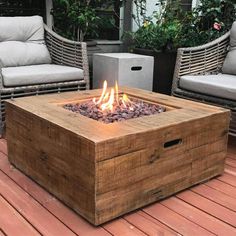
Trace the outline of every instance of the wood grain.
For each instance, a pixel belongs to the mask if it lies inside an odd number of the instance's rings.
[[[42,208],[40,204],[32,198],[15,183],[11,180],[4,174],[0,170],[0,184],[1,194],[17,211],[21,213],[21,215],[37,229],[37,231],[44,235],[48,235],[52,236],[57,235],[65,235],[71,236],[76,235],[72,231],[63,224],[56,218],[44,208]],[[47,225],[47,227],[44,226]]]
[[[198,208],[207,213],[209,213],[213,216],[219,219],[224,222],[229,224],[234,227],[236,227],[236,214],[235,212],[220,205],[214,202],[210,201],[210,200],[195,193],[190,191],[185,191],[185,192],[178,194],[177,197],[186,202]]]
[[[171,226],[171,228],[178,232],[182,235],[214,235],[214,234],[207,230],[203,228],[182,216],[177,213],[174,212],[161,204],[155,204],[155,205],[145,208],[144,211],[145,212],[158,220],[164,224],[168,225],[166,226]]]
[[[69,228],[74,232],[79,235],[89,236],[91,235],[102,236],[106,236],[111,235],[107,231],[100,227],[94,227],[85,220],[77,215],[75,212],[70,209],[65,205],[50,194],[32,180],[26,176],[21,172],[15,168],[9,165],[7,157],[2,153],[0,153],[0,170],[6,174],[10,178],[14,181],[25,191],[32,197],[35,199],[45,208],[52,214],[54,215]]]
[[[37,236],[41,235],[23,218],[21,216],[17,211],[6,202],[2,196],[0,196],[0,207],[1,211],[0,218],[1,227],[4,233],[10,236],[17,235],[22,234],[20,235],[31,236]],[[1,229],[0,231],[0,236],[1,234]]]
[[[164,198],[193,185],[209,179],[223,173],[225,159],[227,147],[227,135],[229,124],[229,111],[224,109],[197,103],[137,89],[121,88],[121,91],[135,97],[154,103],[161,104],[170,108],[165,113],[109,124],[102,123],[64,109],[62,105],[66,103],[72,103],[91,98],[100,94],[101,90],[57,94],[37,97],[18,99],[6,102],[7,122],[8,155],[11,163],[28,175],[77,212],[92,223],[98,225],[143,206]]]
[[[191,221],[217,235],[225,235],[229,236],[230,235],[232,236],[236,234],[236,229],[233,227],[211,216],[206,213],[179,199],[175,197],[172,197],[168,199],[163,201],[162,200],[162,204],[170,209],[181,215]]]
[[[205,183],[208,186],[218,191],[228,195],[229,196],[236,198],[236,191],[235,187],[232,186],[228,184],[218,180],[219,179],[214,179],[210,181]]]

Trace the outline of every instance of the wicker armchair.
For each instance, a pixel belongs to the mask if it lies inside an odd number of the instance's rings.
[[[38,95],[50,93],[79,90],[84,90],[89,88],[89,73],[87,53],[87,47],[86,43],[82,42],[77,42],[66,39],[60,36],[54,32],[50,29],[44,24],[45,36],[45,41],[51,57],[52,63],[53,64],[75,67],[82,69],[84,74],[84,78],[79,80],[63,82],[40,84],[26,86],[12,87],[6,87],[3,82],[2,73],[0,73],[0,96],[1,101],[0,120],[0,135],[2,135],[4,131],[5,112],[4,101],[7,99],[13,99],[18,97]],[[0,65],[0,72],[2,69]]]
[[[211,104],[221,106],[226,108],[231,109],[232,113],[230,128],[230,134],[236,136],[236,101],[207,95],[208,94],[203,94],[184,89],[179,86],[179,82],[181,77],[185,75],[213,74],[217,74],[221,71],[226,55],[228,51],[230,38],[230,32],[211,42],[201,46],[186,48],[182,48],[178,49],[176,64],[172,87],[172,95],[178,97],[194,100]]]

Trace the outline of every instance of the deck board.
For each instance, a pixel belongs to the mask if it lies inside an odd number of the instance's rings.
[[[219,204],[220,205],[233,211],[236,212],[236,202],[235,198],[234,198],[223,193],[213,189],[205,185],[200,185],[193,188],[192,187],[192,191],[214,202]]]
[[[6,236],[7,234],[3,231],[4,230],[0,228],[0,236]]]
[[[192,188],[160,202],[153,204],[138,211],[131,213],[98,227],[93,226],[59,201],[37,184],[18,170],[9,165],[7,158],[7,147],[6,140],[0,138],[0,236],[10,235],[14,236],[37,235],[69,235],[94,236],[119,235],[123,236],[150,235],[224,235],[236,235],[236,147],[236,139],[231,138],[228,151],[224,175]]]
[[[229,196],[236,198],[236,188],[228,184],[223,182],[218,179],[214,179],[204,184],[214,189],[218,190],[218,192],[221,192],[227,194]]]
[[[182,200],[203,211],[221,220],[222,221],[231,225],[234,227],[236,226],[236,216],[235,212],[232,211],[202,196],[189,190],[188,190],[176,195],[178,196],[177,197]]]
[[[236,160],[231,158],[227,158],[226,163],[228,165],[232,167],[236,168]]]
[[[72,211],[67,207],[38,185],[32,180],[26,176],[21,172],[14,168],[9,165],[6,154],[0,153],[0,170],[4,172],[10,178],[16,182],[22,189],[28,193],[35,199],[43,206],[54,215],[77,234],[90,235],[96,232],[96,235],[101,236],[111,235],[101,227],[95,228],[85,220],[77,215],[76,213]]]
[[[145,208],[144,211],[153,217],[172,228],[176,231],[182,235],[214,235],[214,234],[191,221],[187,219],[181,215],[165,206],[161,203],[153,204],[152,206],[148,207]]]
[[[233,235],[231,236],[236,235],[236,229],[206,213],[181,200],[175,197],[172,197],[168,199],[163,201],[162,204],[172,210],[189,220],[202,227],[217,235],[228,235],[226,236]]]
[[[132,213],[124,217],[128,222],[136,227],[148,235],[159,235],[172,236],[176,236],[179,234],[160,222],[142,211],[138,211],[137,213]]]
[[[236,177],[230,174],[226,173],[225,174],[217,178],[219,179],[219,180],[232,186],[236,188]]]
[[[6,234],[13,234],[17,235],[19,231],[26,236],[38,236],[40,235],[39,232],[34,229],[32,225],[27,222],[2,196],[0,196],[0,210],[1,208],[0,220],[2,229],[4,230]]]

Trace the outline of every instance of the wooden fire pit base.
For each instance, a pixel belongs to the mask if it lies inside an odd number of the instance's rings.
[[[163,105],[167,111],[160,114],[131,119],[125,121],[106,124],[67,110],[62,107],[67,103],[77,103],[101,94],[100,90],[77,92],[23,98],[6,102],[8,151],[10,162],[29,176],[93,224],[98,225],[133,210],[171,195],[179,191],[223,173],[227,144],[227,137],[230,114],[227,110],[137,89],[122,88],[121,90],[132,97]]]

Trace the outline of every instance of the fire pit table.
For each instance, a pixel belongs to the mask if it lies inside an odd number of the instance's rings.
[[[119,94],[125,93],[133,103],[136,99],[161,108],[163,112],[127,119],[121,119],[112,123],[108,123],[91,118],[67,108],[74,104],[83,104],[95,97],[94,101],[97,105],[102,90],[96,90],[20,98],[15,100],[6,102],[6,119],[9,161],[93,224],[98,225],[126,213],[171,195],[186,188],[214,177],[223,173],[226,151],[230,112],[224,109],[142,90],[130,88],[121,88]]]

